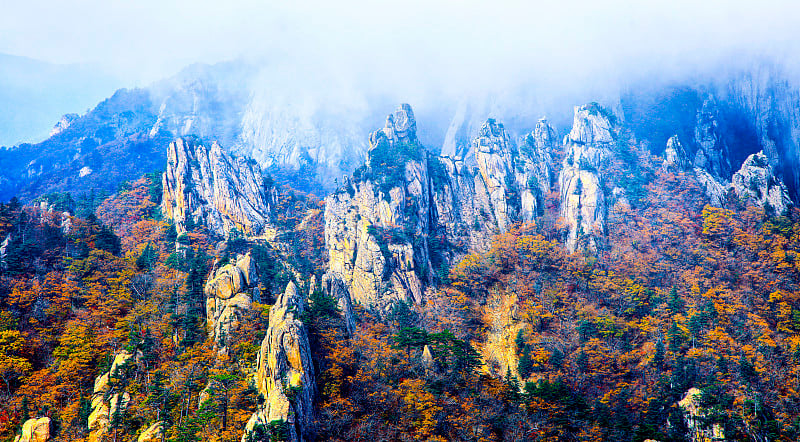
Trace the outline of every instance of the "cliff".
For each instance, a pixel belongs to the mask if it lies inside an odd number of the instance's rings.
[[[162,213],[166,218],[174,220],[179,234],[186,230],[186,223],[190,218],[193,223],[206,225],[217,234],[227,236],[233,228],[247,235],[258,235],[267,228],[271,219],[270,211],[274,203],[275,191],[265,185],[261,170],[255,161],[229,155],[215,142],[209,147],[192,138],[180,138],[169,144],[167,155],[167,169],[163,176],[163,186]]]
[[[109,371],[96,378],[91,403],[92,411],[88,418],[89,442],[103,441],[111,429],[113,420],[118,413],[124,413],[130,400],[130,394],[125,390],[123,382],[125,378],[125,368],[128,364],[133,362],[134,355],[124,350],[115,356]]]
[[[596,104],[591,104],[575,107],[572,129],[564,141],[566,153],[559,176],[561,203],[560,214],[566,224],[567,232],[565,246],[570,253],[584,246],[594,250],[599,245],[606,230],[606,199],[601,182],[601,171],[608,161],[612,154],[611,150],[615,141],[614,128],[611,116]]]
[[[258,354],[257,369],[255,378],[258,394],[265,399],[247,423],[242,442],[247,442],[249,436],[262,437],[267,435],[270,426],[279,426],[285,429],[288,442],[311,440],[313,419],[313,404],[316,396],[314,369],[305,325],[300,319],[305,309],[305,297],[299,293],[294,283],[290,282],[284,293],[280,295],[270,311],[269,327]]]
[[[551,187],[551,160],[547,150],[553,143],[555,132],[544,120],[539,121],[534,131],[523,140],[524,148],[519,148],[511,141],[502,124],[492,119],[486,121],[463,156],[435,157],[419,144],[413,110],[405,103],[386,119],[386,126],[371,134],[367,163],[344,181],[344,185],[326,199],[325,220],[325,241],[329,256],[329,277],[342,281],[352,301],[385,310],[395,301],[423,302],[425,288],[435,281],[435,272],[472,250],[484,250],[489,247],[492,236],[504,232],[515,222],[532,220],[539,212],[543,196]]]

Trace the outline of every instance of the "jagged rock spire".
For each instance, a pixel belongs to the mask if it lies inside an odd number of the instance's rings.
[[[409,104],[403,103],[396,109],[394,113],[387,116],[385,127],[374,132],[370,136],[370,150],[374,149],[384,140],[391,145],[400,142],[407,142],[417,144],[418,142],[416,131],[416,122],[412,108]]]
[[[287,441],[298,442],[310,440],[313,422],[313,404],[316,396],[314,370],[306,327],[301,318],[306,306],[306,299],[297,289],[294,283],[289,282],[284,293],[280,295],[270,311],[269,326],[258,355],[256,379],[256,387],[265,400],[256,413],[252,414],[241,441],[247,442],[249,434],[257,434],[268,424],[275,421],[285,422],[288,436]]]
[[[780,216],[791,204],[789,194],[785,185],[775,174],[766,156],[762,151],[749,156],[732,178],[732,188],[739,198],[749,199],[753,203],[759,206],[767,207]]]
[[[668,139],[664,155],[664,167],[671,167],[680,170],[688,169],[691,165],[688,159],[688,156],[684,147],[680,141],[678,135],[674,135]]]
[[[601,183],[601,169],[612,153],[609,148],[614,141],[613,126],[613,115],[595,103],[575,107],[572,131],[565,138],[566,154],[559,177],[561,197],[561,205],[560,214],[567,226],[566,248],[571,252],[581,247],[596,248],[601,239],[597,234],[601,236],[605,233],[606,211],[606,200]]]
[[[265,188],[261,170],[255,161],[227,155],[218,143],[212,143],[210,148],[195,139],[189,138],[180,138],[169,144],[167,156],[167,168],[163,176],[163,191],[162,212],[166,218],[174,220],[179,233],[184,232],[187,220],[208,225],[217,234],[226,236],[234,228],[247,235],[261,234],[269,225],[271,218],[270,212],[276,196],[275,190]]]

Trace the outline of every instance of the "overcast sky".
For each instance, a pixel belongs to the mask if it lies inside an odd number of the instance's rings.
[[[582,1],[445,1],[419,0],[363,1],[165,0],[30,0],[4,2],[0,19],[0,52],[60,63],[89,63],[110,71],[129,83],[145,84],[168,75],[193,62],[213,62],[242,57],[276,60],[305,69],[320,69],[389,80],[395,77],[430,80],[432,88],[442,84],[480,87],[533,75],[538,79],[554,81],[573,79],[584,81],[616,76],[623,72],[633,75],[707,66],[714,60],[744,51],[750,54],[764,53],[796,63],[800,57],[800,8],[795,1],[760,0]]]

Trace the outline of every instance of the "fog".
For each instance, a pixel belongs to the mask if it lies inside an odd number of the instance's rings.
[[[755,59],[773,59],[795,73],[800,62],[800,9],[794,1],[684,0],[660,1],[443,1],[417,0],[395,1],[283,1],[244,0],[212,1],[140,0],[136,1],[76,0],[69,2],[31,0],[6,4],[0,17],[0,53],[19,55],[54,63],[88,65],[119,80],[119,87],[144,86],[174,74],[190,63],[212,63],[236,59],[264,67],[259,87],[281,97],[279,102],[312,109],[348,109],[364,114],[379,96],[387,102],[409,101],[432,121],[443,106],[438,127],[446,126],[455,105],[469,103],[473,113],[509,118],[501,109],[529,109],[532,116],[552,109],[563,110],[581,102],[616,96],[618,90],[632,84],[645,84],[717,74]],[[439,130],[429,138],[437,144],[445,134]]]
[[[350,0],[281,2],[257,0],[196,1],[144,0],[132,1],[82,0],[55,3],[51,0],[29,0],[25,2],[7,2],[0,17],[0,51],[56,63],[90,63],[117,75],[126,82],[143,85],[171,74],[193,62],[213,62],[242,57],[257,60],[283,60],[288,70],[322,69],[381,88],[404,88],[411,94],[427,87],[457,93],[465,89],[492,91],[523,79],[555,87],[578,81],[601,84],[621,76],[672,75],[686,69],[705,69],[720,59],[741,53],[768,55],[797,61],[800,9],[794,1],[596,1],[531,2],[527,1],[354,1]]]

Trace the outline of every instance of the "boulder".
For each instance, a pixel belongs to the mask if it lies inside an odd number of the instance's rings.
[[[51,419],[48,417],[43,417],[39,418],[33,418],[29,419],[23,424],[21,432],[14,440],[14,442],[47,442],[50,438],[50,431]]]
[[[237,326],[244,311],[249,310],[252,302],[252,291],[257,289],[258,281],[258,273],[250,253],[239,257],[234,264],[226,264],[215,271],[205,285],[204,292],[206,296],[207,329],[213,340],[218,351],[225,352],[227,345],[227,338],[232,330]]]

